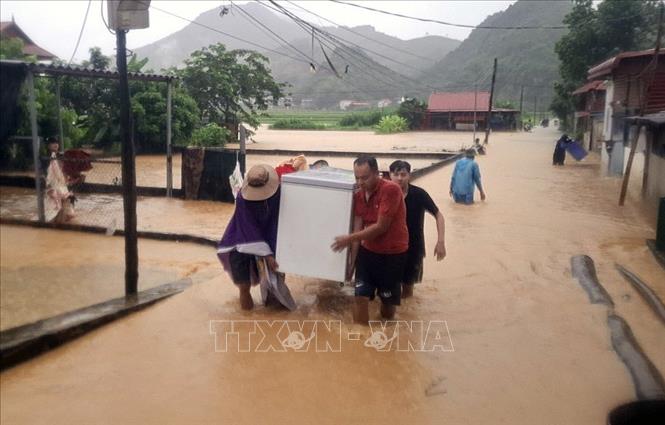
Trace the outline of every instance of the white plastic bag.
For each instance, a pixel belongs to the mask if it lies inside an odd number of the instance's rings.
[[[242,187],[243,183],[243,177],[240,169],[240,165],[237,159],[236,164],[233,173],[229,177],[229,181],[232,191],[234,198],[237,198],[237,195],[240,191]]]

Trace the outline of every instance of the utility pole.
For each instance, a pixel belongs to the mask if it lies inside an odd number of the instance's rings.
[[[474,103],[473,124],[473,138],[472,145],[474,145],[475,147],[476,134],[477,114],[476,116],[477,106],[477,85],[474,85]]]
[[[486,123],[485,136],[484,144],[488,144],[489,133],[491,128],[490,121],[491,123],[492,106],[494,93],[496,76],[497,66],[497,58],[494,58],[493,70],[491,86],[489,103],[488,110],[488,114],[486,119]]]
[[[522,131],[523,129],[523,100],[524,86],[521,86],[520,95],[520,102],[519,106],[520,116],[520,126],[519,130]]]
[[[136,188],[135,155],[133,140],[131,132],[130,97],[128,82],[126,43],[126,31],[119,28],[116,32],[117,53],[116,51],[117,67],[119,75],[120,97],[120,116],[122,143],[122,173],[125,243],[125,291],[126,295],[136,294],[138,286],[138,252],[137,241]]]
[[[537,108],[538,98],[536,95],[534,98],[534,108],[533,119],[532,128],[535,128],[537,119]]]
[[[137,197],[136,188],[135,153],[132,129],[130,98],[127,69],[126,32],[131,29],[149,28],[149,10],[150,0],[137,1],[123,0],[107,1],[108,8],[109,26],[116,32],[116,60],[119,77],[121,138],[122,146],[122,175],[125,245],[125,296],[136,294],[138,289],[138,258],[136,201]]]

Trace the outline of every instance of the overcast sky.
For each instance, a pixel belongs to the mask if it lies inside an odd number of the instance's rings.
[[[52,1],[22,0],[18,1],[0,0],[1,21],[11,20],[13,14],[16,22],[36,43],[64,60],[68,60],[72,56],[88,5],[88,0]],[[331,20],[347,26],[372,25],[379,31],[404,39],[416,38],[426,35],[442,35],[461,40],[467,37],[472,30],[431,23],[424,23],[386,15],[328,1],[294,1],[298,4]],[[354,1],[374,8],[397,13],[470,25],[478,25],[489,15],[504,10],[515,1]],[[75,58],[75,62],[87,59],[89,47],[99,46],[106,55],[114,54],[115,38],[105,28],[101,18],[102,1],[92,0],[87,21]],[[150,10],[150,28],[130,31],[127,36],[128,48],[136,48],[158,40],[186,26],[188,22],[165,14],[156,10]],[[151,5],[191,20],[206,11],[223,5],[230,6],[230,1],[200,1],[152,0]],[[326,24],[284,2],[283,6],[315,24]],[[106,17],[106,1],[102,6]],[[240,5],[248,2],[239,0]]]

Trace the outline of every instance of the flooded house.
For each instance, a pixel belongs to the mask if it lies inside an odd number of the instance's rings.
[[[637,137],[637,146],[631,173],[634,178],[642,179],[642,192],[649,197],[665,197],[665,143],[664,139],[665,111],[665,51],[660,51],[656,62],[653,48],[648,50],[623,52],[587,70],[589,82],[600,81],[605,88],[605,100],[603,116],[603,149],[601,149],[601,166],[607,174],[616,176],[623,175],[626,169],[632,141]]]
[[[605,107],[605,95],[606,87],[604,81],[598,80],[588,82],[574,91],[573,93],[576,97],[578,102],[578,106],[576,111],[574,124],[575,128],[575,133],[581,132],[583,136],[583,145],[590,151],[595,151],[599,152],[602,146],[603,140],[604,111]]]
[[[490,93],[485,91],[472,92],[437,92],[430,94],[428,106],[423,125],[424,129],[437,130],[464,130],[469,131],[474,129],[474,122],[477,129],[485,129],[487,121],[490,97]],[[493,108],[490,123],[492,130],[516,130],[519,114],[519,110],[503,108]]]

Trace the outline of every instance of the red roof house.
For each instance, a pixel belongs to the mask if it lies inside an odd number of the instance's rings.
[[[474,117],[477,128],[484,128],[489,106],[490,92],[436,92],[431,94],[429,98],[427,112],[425,117],[424,128],[429,129],[462,130],[472,130],[474,125]],[[491,124],[493,129],[516,129],[518,111],[513,109],[493,108]]]
[[[57,56],[34,43],[22,29],[13,21],[0,22],[0,35],[1,39],[18,38],[23,41],[23,53],[26,55],[34,55],[40,61],[52,60],[58,57]]]

